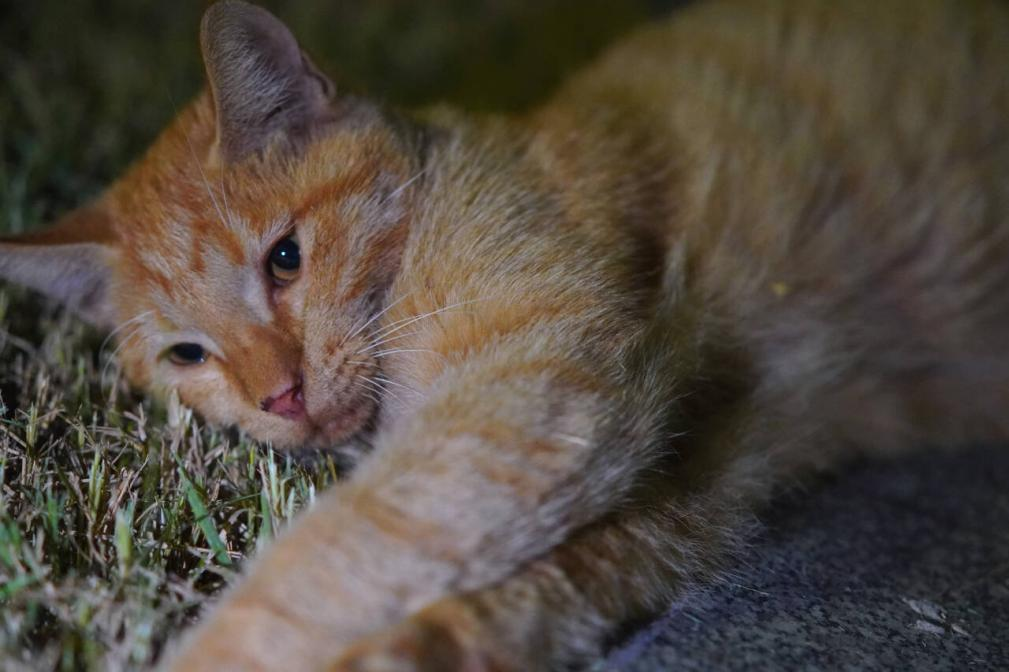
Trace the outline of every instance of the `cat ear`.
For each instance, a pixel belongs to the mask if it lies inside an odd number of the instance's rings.
[[[282,22],[264,9],[236,0],[224,0],[211,6],[204,15],[201,27],[201,43],[203,56],[217,117],[217,147],[223,161],[234,161],[264,148],[279,133],[290,142],[305,137],[315,126],[332,119],[331,101],[335,91],[333,84],[320,73],[300,48],[295,38]]]
[[[113,260],[116,254],[110,217],[101,205],[91,203],[66,215],[54,226],[49,229],[16,237],[0,237],[0,278],[29,287],[59,301],[91,323],[99,327],[108,328],[114,325],[114,311],[109,294]]]

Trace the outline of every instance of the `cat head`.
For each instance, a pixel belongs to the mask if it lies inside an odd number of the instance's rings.
[[[283,24],[265,10],[234,0],[227,0],[208,8],[201,25],[201,44],[209,86],[163,132],[146,154],[102,195],[42,232],[0,240],[0,275],[55,298],[98,327],[116,331],[124,370],[134,384],[152,390],[177,390],[181,399],[214,423],[239,426],[254,437],[283,447],[336,445],[359,431],[376,412],[375,385],[369,383],[378,366],[367,350],[386,291],[397,270],[409,226],[410,201],[419,181],[420,159],[414,130],[393,122],[368,103],[335,92],[333,84],[318,71]]]

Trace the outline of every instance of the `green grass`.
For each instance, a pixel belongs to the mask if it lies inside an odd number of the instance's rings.
[[[305,504],[337,477],[335,465],[324,460],[303,466],[233,432],[210,429],[175,401],[155,402],[132,393],[120,377],[110,343],[37,296],[14,287],[0,286],[0,669],[112,670],[142,668],[154,660],[168,637],[197,616],[208,599]],[[14,6],[0,12],[0,147],[0,231],[17,232],[37,227],[99,191],[152,140],[158,130],[201,85],[196,33],[202,2],[74,1],[51,0]],[[514,0],[374,0],[358,3],[332,1],[288,3],[277,13],[290,22],[320,63],[345,88],[365,90],[395,104],[420,104],[444,98],[473,108],[516,108],[527,105],[613,37],[665,2],[591,0],[538,2]]]

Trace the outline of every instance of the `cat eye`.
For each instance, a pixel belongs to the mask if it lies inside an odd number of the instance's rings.
[[[294,236],[288,236],[277,243],[270,252],[268,259],[268,271],[270,275],[281,287],[291,282],[297,277],[300,266],[300,249]]]
[[[182,366],[201,364],[206,360],[206,353],[204,349],[201,345],[194,343],[180,343],[171,347],[168,352],[168,358],[174,364]]]

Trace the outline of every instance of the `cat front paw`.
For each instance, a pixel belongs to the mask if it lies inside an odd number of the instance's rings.
[[[339,660],[330,668],[328,672],[511,672],[518,669],[501,663],[499,659],[492,656],[486,639],[481,636],[475,617],[465,607],[450,601],[424,610],[394,627],[357,642],[347,649]]]

